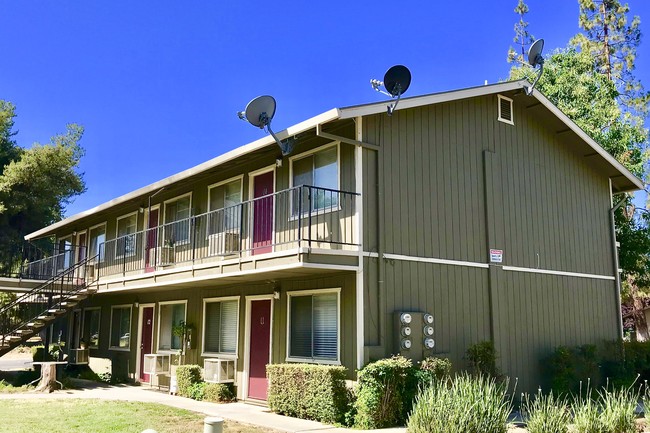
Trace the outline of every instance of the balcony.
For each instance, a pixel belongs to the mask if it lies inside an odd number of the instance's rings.
[[[185,219],[172,222],[107,241],[100,249],[100,257],[94,268],[100,278],[141,275],[153,272],[170,271],[200,265],[207,268],[224,263],[261,260],[267,257],[289,256],[296,253],[316,251],[320,254],[346,254],[352,257],[360,245],[357,210],[360,205],[360,194],[307,186],[300,186]]]

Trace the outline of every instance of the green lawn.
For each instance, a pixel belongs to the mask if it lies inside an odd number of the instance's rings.
[[[0,428],[3,432],[22,433],[44,432],[53,433],[139,433],[146,429],[153,429],[160,433],[202,433],[204,415],[162,405],[149,403],[75,399],[65,400],[17,400],[3,400],[0,405]],[[224,433],[263,433],[267,430],[233,422],[226,420]]]

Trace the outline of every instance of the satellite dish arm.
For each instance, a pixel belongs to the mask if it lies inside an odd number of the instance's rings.
[[[283,156],[287,156],[292,152],[294,144],[294,140],[291,138],[287,138],[284,142],[279,139],[275,133],[271,130],[270,119],[266,125],[266,128],[269,134],[273,137],[277,144],[280,148]]]
[[[544,67],[543,61],[539,63],[540,67],[539,72],[537,76],[534,81],[530,87],[525,87],[525,92],[528,96],[532,95],[535,86],[541,77],[543,72],[543,65]]]
[[[392,116],[393,112],[398,104],[400,100],[402,92],[401,89],[401,87],[398,83],[398,89],[397,98],[395,102],[387,107],[387,114],[390,116]]]

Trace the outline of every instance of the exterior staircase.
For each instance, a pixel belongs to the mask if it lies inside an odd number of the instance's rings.
[[[29,292],[19,296],[14,300],[0,307],[0,357],[37,334],[57,319],[66,315],[75,308],[77,304],[96,292],[96,287],[92,287],[97,278],[92,265],[96,261],[96,257],[87,258],[67,268]]]

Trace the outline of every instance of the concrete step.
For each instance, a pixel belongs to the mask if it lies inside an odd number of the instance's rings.
[[[60,315],[66,313],[66,310],[64,309],[58,309],[55,308],[47,310],[47,313],[58,315]]]
[[[50,315],[41,315],[37,317],[37,320],[43,321],[45,322],[50,321],[54,319],[55,319],[55,317]]]
[[[30,329],[19,329],[15,331],[18,334],[22,336],[25,335],[32,334],[34,331]]]
[[[26,327],[31,328],[39,328],[45,326],[45,324],[44,322],[39,320],[39,321],[30,322],[25,325]]]

